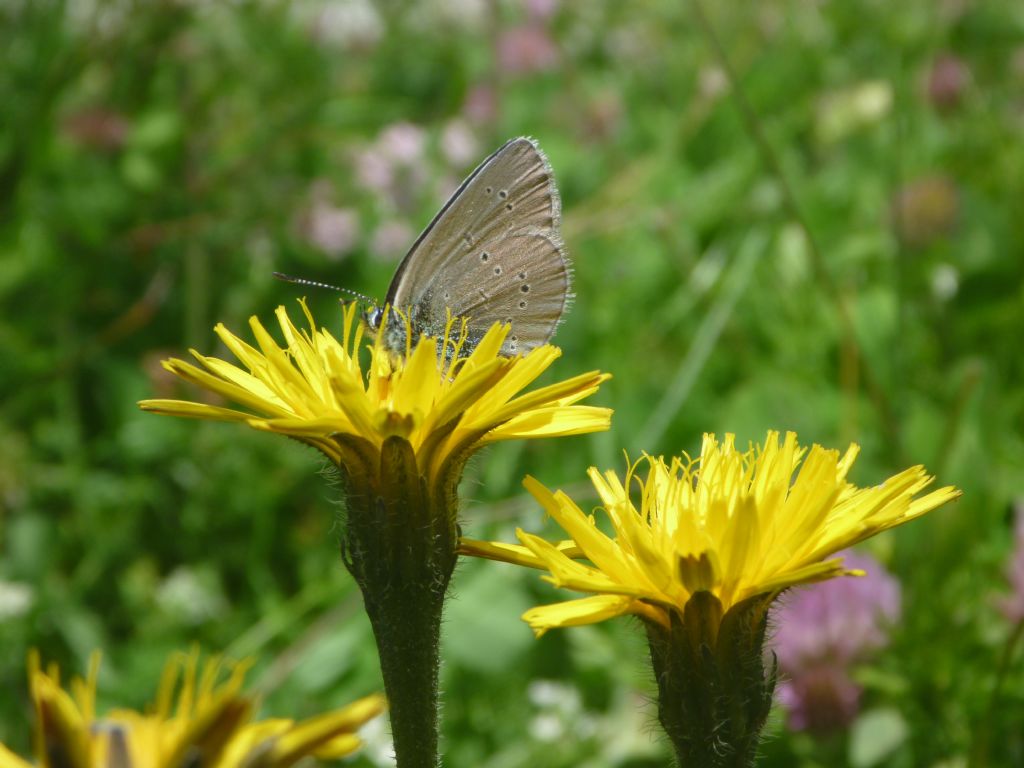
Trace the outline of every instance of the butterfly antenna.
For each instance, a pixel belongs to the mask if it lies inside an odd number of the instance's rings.
[[[327,289],[353,296],[357,299],[364,301],[372,305],[378,304],[374,299],[356,291],[321,282],[299,277],[292,276],[274,271],[273,276],[278,279],[286,282],[314,287]]]

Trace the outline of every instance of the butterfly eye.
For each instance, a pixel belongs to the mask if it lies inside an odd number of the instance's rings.
[[[508,198],[508,191],[503,189],[498,191],[498,195],[500,199],[504,200]]]
[[[512,203],[508,203],[507,205],[506,203],[506,209],[509,211],[513,210],[513,206]]]
[[[526,279],[527,275],[525,271],[523,271],[518,274],[519,279],[524,280]]]
[[[493,187],[489,186],[487,186],[485,191],[487,195],[491,195],[493,192]]]
[[[527,303],[524,299],[519,302],[519,307],[520,309],[524,309],[527,307]]]
[[[494,274],[497,275],[501,275],[502,273],[502,268],[499,266],[495,266],[494,269]]]
[[[527,284],[523,284],[520,289],[522,293],[528,293],[530,290],[530,286]]]
[[[365,320],[369,328],[375,331],[379,329],[383,316],[383,309],[378,306],[373,306],[365,315]]]
[[[482,262],[486,262],[490,259],[490,254],[485,251],[480,254],[480,258]]]

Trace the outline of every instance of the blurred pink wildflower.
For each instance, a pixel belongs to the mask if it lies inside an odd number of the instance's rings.
[[[939,111],[949,111],[958,107],[970,82],[970,72],[963,60],[954,55],[946,53],[939,56],[932,63],[930,70],[927,75],[926,91],[929,102]]]
[[[426,143],[426,135],[424,129],[411,123],[405,122],[398,122],[385,127],[379,135],[376,144],[385,156],[397,164],[410,165],[420,162],[423,156]]]
[[[887,627],[898,619],[900,612],[900,588],[898,582],[870,557],[852,552],[842,553],[845,568],[864,570],[867,575],[860,577],[835,579],[795,591],[783,600],[774,615],[775,633],[773,643],[782,675],[778,690],[779,700],[788,711],[788,722],[793,729],[824,732],[848,725],[857,714],[861,689],[849,676],[849,667],[885,645],[888,639]]]
[[[416,235],[408,224],[399,220],[390,220],[380,224],[371,236],[370,251],[373,256],[383,261],[397,261],[411,246]]]
[[[495,89],[491,85],[480,84],[472,87],[467,95],[463,110],[468,119],[475,123],[487,123],[493,121],[497,114],[497,97]]]
[[[788,726],[794,730],[828,733],[845,728],[854,720],[859,710],[861,688],[850,677],[847,669],[830,663],[817,662],[806,667],[799,675],[781,681],[777,689],[777,699],[787,711]]]
[[[388,191],[393,184],[394,174],[391,161],[378,149],[374,146],[370,146],[359,152],[355,157],[355,167],[357,180],[365,189],[372,192],[381,193]]]
[[[442,152],[447,162],[452,166],[459,169],[464,168],[479,157],[479,146],[475,136],[465,120],[456,119],[448,122],[442,130],[440,143]]]
[[[398,122],[385,127],[371,144],[362,148],[353,158],[358,182],[367,190],[376,194],[385,209],[409,213],[417,207],[418,197],[429,174],[426,165],[426,133],[423,128],[407,122]]]
[[[309,25],[310,35],[314,41],[327,45],[337,46],[350,50],[366,51],[372,49],[380,40],[384,32],[384,23],[372,0],[342,0],[323,4],[316,12]]]
[[[359,237],[360,222],[358,213],[354,209],[335,206],[330,198],[330,187],[328,183],[319,182],[313,185],[310,202],[300,215],[298,223],[299,234],[305,242],[332,258],[339,259],[348,254],[355,246]]]
[[[546,20],[550,18],[557,12],[559,4],[559,0],[525,0],[527,14],[531,20],[540,21]]]
[[[534,22],[506,29],[501,33],[497,42],[497,58],[500,69],[506,74],[519,75],[536,73],[552,69],[558,64],[559,52],[554,42],[544,27]]]

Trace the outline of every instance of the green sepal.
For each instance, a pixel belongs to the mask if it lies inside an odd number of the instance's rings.
[[[746,768],[753,765],[760,734],[770,710],[776,678],[774,658],[766,670],[762,649],[767,621],[767,611],[775,593],[756,596],[736,605],[723,615],[721,602],[711,592],[701,591],[691,596],[682,613],[670,612],[670,628],[651,621],[646,622],[651,658],[659,690],[659,719],[674,747],[680,766],[687,768]]]

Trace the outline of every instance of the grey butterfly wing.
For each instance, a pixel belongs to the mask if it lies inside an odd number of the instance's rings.
[[[443,329],[449,307],[454,315],[469,317],[471,337],[479,338],[496,320],[512,324],[502,352],[507,355],[525,352],[550,340],[569,300],[570,270],[559,233],[560,203],[550,164],[535,143],[526,137],[511,140],[488,158],[465,180],[414,244],[399,267],[388,293],[387,302],[409,313],[415,329],[437,336]]]

